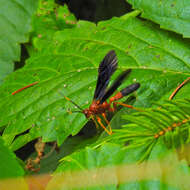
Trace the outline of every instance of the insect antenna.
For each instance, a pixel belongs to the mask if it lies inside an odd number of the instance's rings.
[[[83,110],[83,109],[69,98],[65,96],[64,96],[67,101],[69,101],[79,109],[82,111],[72,111],[75,112],[82,112]]]
[[[78,111],[74,110],[74,111],[71,110],[72,113],[84,113],[82,111]]]

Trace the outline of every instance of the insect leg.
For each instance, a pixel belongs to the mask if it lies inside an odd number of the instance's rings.
[[[97,121],[104,130],[110,135],[112,134],[112,131],[109,131],[103,124],[100,117],[98,116],[96,116],[97,120]]]
[[[107,124],[109,128],[110,133],[112,134],[112,129],[109,121],[107,120],[106,115],[105,113],[102,113],[102,115]]]
[[[143,112],[141,111],[144,111],[140,109],[132,106],[133,105],[129,105],[121,102],[113,102],[114,107],[115,109],[117,104],[118,104],[124,107],[125,107],[139,111]]]
[[[64,97],[65,99],[70,102],[80,110],[81,110],[82,113],[83,109],[69,98],[65,96]]]
[[[99,126],[95,118],[95,116],[91,116],[91,117],[95,124],[96,128],[100,127]]]

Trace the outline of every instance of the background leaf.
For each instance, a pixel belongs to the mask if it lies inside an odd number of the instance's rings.
[[[43,1],[45,0],[39,0],[39,4],[36,13],[33,17],[32,23],[33,29],[31,34],[32,44],[34,46],[28,45],[27,47],[30,54],[34,53],[38,51],[44,51],[48,45],[53,39],[54,33],[57,31],[65,29],[74,27],[76,23],[76,19],[73,14],[70,13],[68,9],[67,5],[61,6],[55,3],[54,4],[54,0],[49,0]]]
[[[136,106],[150,106],[153,100],[156,101],[166,100],[180,82],[189,77],[190,64],[190,55],[189,44],[185,41],[177,38],[178,36],[161,30],[151,23],[146,21],[142,21],[136,18],[128,17],[126,20],[121,18],[114,18],[104,22],[100,22],[97,26],[91,23],[83,21],[77,23],[77,27],[66,29],[55,34],[53,42],[46,48],[44,52],[35,53],[28,61],[26,66],[13,74],[8,78],[4,86],[0,89],[1,93],[0,101],[1,99],[0,109],[2,118],[1,121],[1,127],[9,123],[4,132],[3,137],[7,144],[11,144],[16,135],[30,129],[30,140],[38,136],[42,136],[44,141],[49,141],[58,140],[59,146],[70,134],[74,135],[77,134],[87,121],[84,115],[80,114],[70,114],[66,111],[75,109],[70,102],[66,102],[63,96],[67,96],[84,108],[92,101],[93,93],[97,78],[97,69],[98,65],[105,55],[111,49],[116,50],[119,62],[119,68],[114,77],[122,70],[132,68],[132,73],[126,82],[124,82],[121,88],[136,81],[141,83],[141,87],[138,91]],[[39,81],[39,84],[13,96],[9,94],[15,90],[35,81]],[[183,94],[184,98],[188,94]],[[186,86],[189,90],[189,85]]]
[[[1,51],[0,58],[0,84],[2,83],[5,76],[6,76],[13,71],[14,67],[13,62],[15,61],[19,61],[20,59],[20,53],[21,49],[19,43],[23,43],[28,41],[29,34],[28,36],[28,34],[31,29],[31,18],[34,12],[37,7],[37,0],[1,0],[0,3],[1,10],[0,11],[0,27],[1,29],[0,34],[1,38],[0,39],[0,53]]]
[[[189,11],[190,7],[189,0],[174,0],[176,1],[170,0],[165,1],[159,0],[153,0],[155,1],[147,0],[126,0],[130,3],[131,3],[134,9],[138,9],[142,11],[142,17],[145,18],[149,19],[156,23],[160,24],[161,28],[167,29],[183,35],[183,37],[188,38],[190,37],[190,31],[189,33],[190,27],[190,22]]]
[[[5,180],[9,183],[0,183],[0,189],[12,189],[16,186],[21,189],[28,189],[22,177],[26,167],[30,169],[29,160],[33,163],[35,168],[41,167],[41,173],[46,172],[51,174],[39,177],[36,184],[30,177],[29,182],[30,189],[34,183],[41,188],[45,188],[53,171],[57,168],[47,189],[159,189],[190,189],[189,178],[189,147],[185,144],[189,143],[189,91],[190,87],[187,83],[178,92],[172,101],[166,101],[174,90],[185,80],[190,78],[190,51],[188,39],[182,39],[181,34],[188,37],[188,10],[187,1],[180,1],[163,3],[162,1],[135,1],[129,0],[136,10],[119,18],[115,18],[95,24],[87,21],[76,21],[75,17],[70,13],[67,6],[61,6],[56,3],[64,4],[63,1],[45,0],[33,1],[8,1],[3,3],[3,16],[0,20],[0,26],[10,29],[9,36],[1,35],[3,39],[14,44],[11,50],[2,44],[1,48],[6,48],[7,52],[2,51],[4,58],[14,61],[19,56],[18,43],[27,41],[30,30],[30,42],[24,45],[28,51],[29,55],[23,55],[29,57],[22,69],[17,70],[6,78],[4,83],[0,88],[0,134],[1,163],[6,163],[0,167],[0,178],[20,176],[18,187],[13,181]],[[132,72],[128,79],[122,84],[121,89],[135,82],[140,82],[141,86],[136,92],[121,101],[137,106],[141,112],[118,107],[118,113],[113,113],[114,117],[111,121],[112,128],[116,128],[110,137],[101,129],[96,129],[92,121],[88,122],[83,113],[69,113],[78,109],[63,97],[68,96],[83,109],[87,108],[92,101],[95,86],[97,79],[97,70],[100,62],[110,50],[115,50],[119,61],[119,68],[112,78],[111,82],[124,70],[131,68]],[[55,141],[51,143],[46,143],[45,149],[40,152],[27,153],[34,147],[44,147],[40,137],[37,144],[33,140],[41,136],[44,142]],[[140,12],[147,18],[176,33],[163,30],[156,24],[138,17]],[[29,163],[25,166],[11,151],[16,151],[17,156]],[[33,13],[38,3],[38,8],[34,16]],[[20,89],[35,83],[30,88]],[[62,150],[56,147],[56,141]],[[114,7],[110,0],[110,7]],[[101,3],[106,5],[107,0]],[[36,163],[41,159],[40,165]],[[41,182],[43,177],[46,182]],[[55,150],[51,156],[51,154],[51,150]],[[11,11],[8,15],[9,7]],[[7,22],[8,18],[12,22]]]
[[[19,164],[15,155],[5,146],[3,141],[1,137],[0,138],[0,164],[0,177],[1,179],[4,178],[19,177],[24,175],[24,171],[20,165]]]
[[[62,160],[47,188],[48,190],[53,189],[101,189],[138,189],[168,189],[180,189],[182,186],[184,190],[189,188],[189,183],[183,184],[182,174],[184,175],[189,174],[188,165],[184,162],[179,162],[176,155],[173,151],[167,149],[161,140],[160,140],[154,148],[150,157],[145,165],[135,164],[141,156],[141,154],[144,150],[145,146],[133,147],[128,147],[124,148],[120,145],[106,143],[102,146],[96,149],[88,147],[81,151],[73,154],[62,159]],[[172,169],[173,173],[170,173]],[[82,180],[84,176],[85,180]]]

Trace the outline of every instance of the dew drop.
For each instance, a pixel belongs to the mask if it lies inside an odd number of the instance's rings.
[[[50,118],[48,118],[47,121],[50,121]]]
[[[91,90],[93,88],[91,86],[87,89]]]
[[[86,101],[85,104],[88,104],[89,102],[90,101]]]
[[[138,80],[135,78],[134,77],[133,82],[136,82]]]
[[[77,72],[81,72],[81,69],[78,69]]]
[[[67,84],[64,84],[64,88],[68,87],[67,86]]]

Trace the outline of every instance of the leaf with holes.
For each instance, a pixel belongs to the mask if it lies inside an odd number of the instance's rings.
[[[54,33],[57,31],[67,29],[65,28],[70,28],[75,27],[76,22],[76,18],[69,11],[67,5],[61,6],[55,3],[54,4],[54,0],[49,0],[45,1],[43,0],[39,0],[39,3],[37,11],[33,18],[32,23],[33,28],[31,36],[33,46],[29,45],[27,46],[30,54],[32,55],[32,53],[36,53],[36,51],[43,51],[47,48],[49,43],[53,40]]]
[[[0,58],[0,84],[1,84],[3,80],[8,74],[12,72],[14,67],[13,62],[15,61],[19,61],[20,59],[20,47],[19,43],[23,43],[28,41],[28,34],[31,29],[31,18],[37,6],[37,0],[27,0],[29,1],[21,0],[1,0],[0,3],[0,8],[1,6],[0,13],[1,17],[0,18],[0,29],[1,27],[0,34],[1,38],[0,39],[0,53],[1,51]]]
[[[149,0],[126,0],[130,3],[131,3],[134,9],[138,9],[142,11],[142,17],[145,18],[149,19],[159,24],[162,28],[173,31],[177,33],[182,34],[185,38],[189,38],[190,36],[190,19],[189,15],[190,5],[189,0],[174,0],[176,1],[170,0],[165,1],[159,0],[153,0],[155,1]]]
[[[43,53],[36,53],[28,60],[26,66],[10,76],[0,90],[0,98],[1,126],[7,125],[3,135],[5,142],[10,145],[13,141],[16,135],[28,130],[29,134],[29,140],[38,136],[42,136],[44,141],[58,140],[58,144],[61,144],[68,136],[77,134],[87,121],[84,115],[75,113],[71,115],[67,112],[68,109],[75,110],[73,105],[65,100],[64,96],[68,97],[81,106],[83,109],[89,106],[92,100],[97,77],[97,69],[100,62],[110,49],[115,49],[119,62],[119,68],[112,78],[114,78],[122,71],[131,67],[132,72],[128,79],[122,84],[121,88],[134,82],[140,82],[141,86],[136,93],[136,99],[135,106],[151,106],[153,101],[161,101],[169,98],[174,89],[190,75],[190,50],[189,45],[182,39],[168,32],[160,30],[157,26],[149,22],[140,20],[131,14],[124,18],[114,18],[108,21],[100,22],[97,26],[93,23],[82,21],[78,22],[76,27],[55,33],[54,40],[49,45]],[[12,96],[11,92],[36,81],[40,82],[38,84]],[[187,89],[183,94],[183,88],[177,93],[183,97],[187,97],[189,94]],[[185,88],[190,89],[188,83]]]

